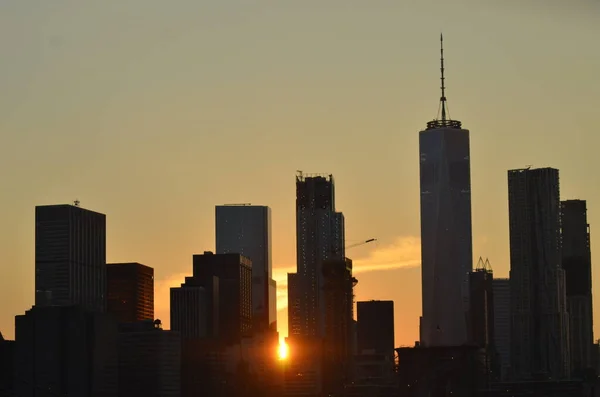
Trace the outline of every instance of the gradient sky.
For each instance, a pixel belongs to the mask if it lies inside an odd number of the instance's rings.
[[[419,258],[418,131],[437,114],[439,91],[439,32],[445,32],[448,97],[451,115],[471,130],[474,255],[488,257],[498,277],[508,275],[507,170],[532,165],[560,168],[562,197],[587,199],[594,247],[594,225],[600,225],[599,143],[600,73],[600,3],[594,0],[422,0],[406,1],[360,0],[200,1],[126,0],[122,1],[4,0],[0,3],[0,282],[0,331],[12,338],[14,316],[31,307],[34,297],[34,205],[80,201],[83,207],[108,214],[107,256],[109,261],[137,261],[156,268],[156,316],[168,324],[168,289],[191,273],[191,254],[214,249],[214,204],[249,202],[273,207],[274,274],[283,287],[285,272],[295,267],[294,171],[333,173],[336,180],[337,206],[346,215],[348,243],[374,237],[380,241],[347,252],[356,260],[357,299],[393,299],[396,305],[396,345],[411,344],[418,336],[418,317],[421,310]],[[280,331],[287,333],[285,288],[280,288]],[[600,294],[595,283],[596,319],[600,311]],[[597,249],[592,260],[600,263]]]

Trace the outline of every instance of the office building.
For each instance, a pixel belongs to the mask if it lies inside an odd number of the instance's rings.
[[[324,285],[323,264],[326,260],[335,259],[344,260],[345,256],[344,241],[344,218],[342,213],[336,212],[335,207],[335,191],[333,175],[306,175],[299,171],[296,180],[296,215],[297,249],[297,271],[288,275],[289,310],[288,315],[290,337],[323,337],[325,332],[324,318],[325,314],[325,302],[322,295]]]
[[[343,392],[344,386],[349,380],[352,367],[353,351],[353,320],[354,296],[353,289],[357,282],[352,273],[352,261],[346,257],[344,260],[336,259],[329,260],[323,263],[324,288],[322,292],[325,305],[325,331],[323,347],[325,391],[328,395],[337,395]]]
[[[356,385],[360,385],[361,390],[371,384],[382,386],[390,383],[394,367],[394,351],[395,347],[394,334],[394,301],[372,301],[357,302],[357,350],[354,363],[355,371],[354,376]]]
[[[584,370],[593,367],[593,315],[590,229],[587,220],[586,200],[568,200],[561,202],[562,254],[562,266],[565,273],[567,308],[569,315],[570,355],[571,359],[571,372],[577,376],[581,376]]]
[[[493,346],[494,318],[493,312],[494,308],[493,283],[493,272],[488,260],[484,262],[481,257],[475,270],[469,273],[470,306],[469,307],[469,332],[470,342],[482,348],[488,350]]]
[[[118,385],[120,397],[138,396],[161,397],[179,397],[181,393],[181,339],[179,333],[175,331],[167,331],[162,329],[160,320],[144,320],[144,321],[119,325],[119,337],[118,341],[119,357],[119,380]]]
[[[183,340],[197,338],[218,338],[219,334],[219,278],[213,276],[202,279],[191,277],[187,277],[184,283],[179,287],[174,287],[170,289],[170,319],[171,329],[179,332]]]
[[[358,355],[370,351],[376,354],[391,356],[393,358],[395,346],[394,315],[394,301],[383,301],[373,300],[371,301],[361,301],[357,303],[357,331]]]
[[[471,183],[470,178],[470,147],[469,130],[463,129],[460,121],[451,119],[448,113],[445,94],[443,48],[442,46],[441,80],[442,90],[440,101],[441,117],[427,123],[427,128],[419,133],[420,169],[421,245],[422,267],[422,312],[420,336],[421,343],[426,346],[461,346],[468,341],[467,319],[468,303],[468,274],[472,269]]]
[[[59,205],[37,206],[35,213],[35,285],[36,293],[35,302],[36,306],[49,305],[67,305],[76,304],[93,311],[102,312],[106,310],[106,215],[81,208],[77,201],[74,205]]]
[[[502,381],[508,381],[510,374],[510,340],[511,336],[510,317],[510,284],[508,278],[497,278],[492,281],[493,285],[493,295],[494,299],[493,304],[494,332],[493,337],[496,356],[496,365],[492,370],[495,379]]]
[[[0,397],[11,397],[15,395],[14,384],[15,386],[15,379],[14,375],[15,371],[15,341],[5,340],[1,332],[0,334]]]
[[[139,321],[154,319],[154,268],[137,263],[114,263],[107,265],[107,308],[108,312],[114,315],[118,322],[123,323],[131,323]]]
[[[193,278],[200,280],[214,280],[214,277],[218,278],[218,293],[219,339],[228,343],[239,343],[242,337],[250,335],[252,331],[252,261],[241,254],[215,254],[205,251],[203,255],[193,255]]]
[[[215,212],[216,222],[216,254],[237,253],[249,258],[252,262],[252,293],[254,330],[256,331],[270,328],[276,330],[276,285],[272,277],[271,232],[271,209],[267,206],[255,206],[248,204],[216,206]]]
[[[16,342],[16,380],[16,395],[23,397],[84,396],[117,397],[118,384],[117,328],[114,319],[106,313],[90,312],[79,306],[35,306],[23,315],[15,316]]]
[[[559,176],[559,170],[550,168],[508,170],[510,248],[511,349],[511,370],[516,381],[545,378],[561,379],[570,376],[569,341],[569,328],[566,301],[564,271],[561,266]]]

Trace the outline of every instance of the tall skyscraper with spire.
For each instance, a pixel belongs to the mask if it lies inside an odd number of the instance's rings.
[[[420,169],[421,245],[422,255],[422,316],[420,322],[420,341],[425,346],[457,346],[468,342],[467,319],[469,294],[468,283],[468,274],[472,269],[472,235],[471,212],[470,159],[470,144],[469,131],[462,128],[462,122],[450,118],[445,91],[443,36],[440,36],[441,47],[441,87],[440,110],[437,118],[427,123],[427,128],[419,133]]]

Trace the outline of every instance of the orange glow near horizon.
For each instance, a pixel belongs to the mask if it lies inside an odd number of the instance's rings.
[[[280,341],[280,343],[278,349],[278,356],[279,360],[284,360],[288,358],[289,351],[288,346],[285,341]]]

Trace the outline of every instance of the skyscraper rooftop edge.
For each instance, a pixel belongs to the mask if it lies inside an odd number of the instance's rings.
[[[302,171],[298,170],[297,173],[296,177],[297,181],[304,181],[309,178],[322,178],[328,181],[333,181],[333,174],[327,173],[305,173]]]

